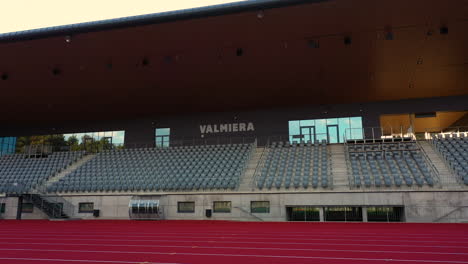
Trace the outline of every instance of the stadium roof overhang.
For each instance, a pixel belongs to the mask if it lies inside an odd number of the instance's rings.
[[[203,8],[0,35],[0,120],[3,125],[27,122],[58,122],[74,120],[108,120],[174,113],[217,111],[234,111],[272,107],[378,101],[444,96],[468,95],[468,3],[462,0],[445,1],[435,0],[387,0],[271,1],[253,1]]]

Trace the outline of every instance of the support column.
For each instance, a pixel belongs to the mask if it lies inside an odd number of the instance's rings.
[[[22,211],[23,197],[21,194],[18,198],[17,207],[17,213],[16,220],[21,220],[22,215]]]
[[[362,216],[363,222],[368,222],[367,207],[362,207]]]
[[[320,206],[319,211],[320,222],[324,222],[325,220],[324,213],[324,209],[325,208],[321,207]]]

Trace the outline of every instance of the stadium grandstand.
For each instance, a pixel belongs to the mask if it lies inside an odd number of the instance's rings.
[[[0,34],[0,233],[5,239],[0,245],[0,263],[60,263],[69,261],[93,263],[115,263],[90,244],[80,244],[80,248],[54,249],[47,248],[61,240],[37,241],[35,250],[53,250],[53,260],[44,255],[21,259],[13,253],[29,235],[44,232],[60,237],[87,230],[97,231],[90,239],[98,241],[119,229],[126,238],[150,231],[152,222],[163,223],[164,227],[151,233],[164,242],[172,232],[201,235],[200,230],[212,230],[203,237],[206,249],[216,242],[225,255],[206,253],[194,237],[158,253],[142,248],[135,260],[112,258],[117,263],[146,263],[145,254],[161,254],[157,263],[240,263],[234,243],[264,243],[253,238],[236,239],[256,231],[266,240],[274,239],[294,248],[314,239],[358,241],[356,237],[365,236],[367,240],[355,242],[356,250],[370,254],[360,243],[374,243],[394,234],[409,244],[432,238],[430,223],[468,223],[468,3],[463,0],[352,0],[253,0],[218,5]],[[368,263],[430,263],[466,263],[467,230],[464,225],[442,225],[452,240],[446,247],[444,237],[417,249],[405,246],[419,257],[392,256],[339,258],[327,247],[322,248],[321,257],[297,250],[296,263]],[[181,221],[128,222],[142,224],[123,227],[125,221],[71,221],[33,226],[27,233],[17,221],[9,220],[224,220],[245,222]],[[254,261],[272,256],[271,250],[287,250],[277,245],[244,255],[247,263],[274,263]],[[284,223],[246,223],[253,222],[335,222],[309,227]],[[175,258],[177,248],[190,247],[183,257],[200,257],[182,260]],[[278,263],[292,263],[288,251],[275,257]],[[63,252],[75,252],[66,258],[90,255],[88,260],[64,260]],[[274,237],[277,228],[288,231],[282,238]],[[383,222],[422,222],[427,224],[388,224]],[[14,230],[24,233],[24,237],[10,238]],[[373,225],[336,222],[381,222]],[[319,237],[326,234],[340,234],[339,238]],[[237,241],[225,245],[223,238]],[[431,246],[441,251],[429,253]],[[435,255],[430,260],[422,252]],[[393,254],[404,254],[393,247]]]

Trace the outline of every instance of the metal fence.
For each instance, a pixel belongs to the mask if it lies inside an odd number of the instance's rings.
[[[450,127],[444,128],[440,127],[430,128],[426,129],[425,133],[424,134],[424,139],[428,140],[432,140],[435,135],[439,135],[443,138],[455,137],[459,137],[463,135],[468,137],[468,126],[461,126],[459,127]]]

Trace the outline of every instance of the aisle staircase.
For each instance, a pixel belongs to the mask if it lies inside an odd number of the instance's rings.
[[[456,176],[452,173],[444,159],[442,157],[433,147],[428,141],[418,141],[419,144],[424,151],[431,162],[435,167],[439,173],[440,182],[442,185],[442,187],[461,187],[457,180]]]
[[[242,176],[238,190],[241,191],[247,191],[249,192],[254,190],[255,188],[254,182],[254,178],[256,170],[258,167],[262,157],[263,156],[265,155],[266,148],[264,147],[257,147],[255,150],[248,163],[244,173]]]
[[[333,185],[333,189],[347,188],[347,190],[349,186],[349,182],[347,168],[345,153],[345,146],[342,144],[333,144],[328,146],[331,157],[331,165]]]

